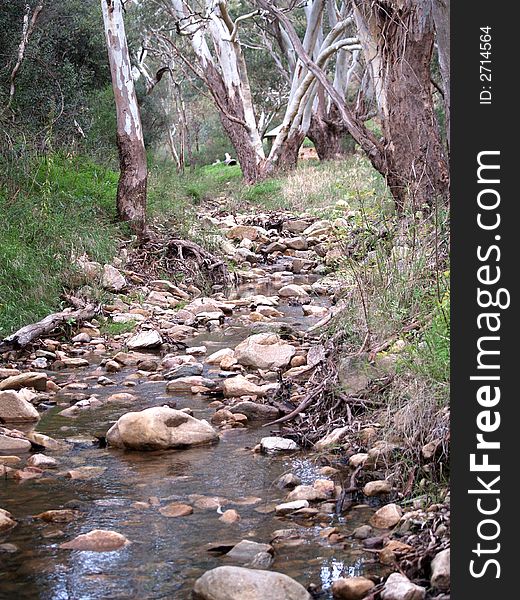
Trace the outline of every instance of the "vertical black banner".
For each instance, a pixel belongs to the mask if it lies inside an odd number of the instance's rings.
[[[518,478],[518,424],[516,420],[520,368],[518,356],[519,320],[517,299],[512,290],[519,271],[518,265],[520,240],[517,208],[520,194],[516,180],[520,170],[514,85],[519,7],[516,3],[476,2],[452,2],[451,29],[452,133],[451,156],[452,182],[452,443],[452,597],[456,600],[483,600],[518,597],[516,571],[512,565],[517,549],[518,519],[513,516],[518,500],[513,487]]]

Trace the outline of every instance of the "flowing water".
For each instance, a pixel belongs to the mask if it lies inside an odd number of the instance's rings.
[[[93,374],[100,357],[93,354],[90,368],[59,373],[58,379],[84,382],[101,398],[119,392],[130,392],[139,398],[130,405],[112,402],[84,412],[76,419],[60,417],[61,406],[44,412],[36,430],[67,442],[67,449],[47,453],[59,460],[58,472],[46,471],[43,478],[19,482],[8,480],[0,482],[0,506],[12,513],[19,524],[5,539],[20,549],[13,553],[0,552],[0,598],[55,600],[150,599],[190,599],[194,580],[209,569],[232,562],[223,555],[208,551],[208,544],[233,544],[245,539],[269,543],[275,530],[294,528],[301,539],[298,544],[276,544],[273,569],[293,577],[305,586],[315,584],[323,589],[322,598],[330,598],[330,583],[340,576],[374,573],[377,568],[357,542],[348,541],[346,549],[329,543],[318,535],[323,526],[334,525],[346,534],[366,522],[372,511],[368,507],[351,510],[346,516],[323,523],[277,517],[272,509],[275,503],[282,502],[286,493],[272,484],[282,473],[291,472],[299,476],[304,484],[320,477],[317,470],[324,464],[308,452],[280,456],[256,454],[250,450],[273,429],[251,423],[247,427],[225,431],[216,446],[165,452],[128,452],[100,447],[93,434],[103,433],[125,412],[160,404],[174,397],[178,408],[190,407],[195,417],[209,419],[213,413],[207,398],[189,394],[166,395],[164,381],[155,382],[142,377],[132,389],[121,385],[133,367],[125,367],[121,373],[110,376],[117,384],[103,388],[96,384],[98,374]],[[60,544],[93,529],[115,530],[133,542],[121,550],[112,552],[71,551],[58,548]],[[242,518],[238,523],[227,525],[218,520],[220,511],[195,508],[192,516],[169,518],[160,515],[155,499],[162,504],[175,501],[193,503],[200,497],[220,498],[221,510],[235,508]],[[209,353],[225,347],[233,347],[251,333],[247,327],[232,320],[228,327],[195,337],[193,345],[207,344]],[[81,509],[76,522],[64,524],[47,524],[32,516],[44,511],[64,507]],[[315,323],[316,319],[302,316],[301,307],[282,304],[279,308],[285,316],[277,320],[302,330]],[[99,467],[99,473],[90,480],[69,479],[58,473],[83,466]],[[237,291],[238,296],[275,292],[272,282],[243,286]],[[218,377],[218,372],[206,368],[205,376]]]

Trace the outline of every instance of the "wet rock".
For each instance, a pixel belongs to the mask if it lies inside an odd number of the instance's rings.
[[[219,521],[223,522],[227,524],[232,524],[237,522],[241,519],[239,514],[236,510],[232,509],[228,509],[219,517]]]
[[[324,499],[320,493],[310,485],[298,485],[293,491],[288,494],[286,498],[287,502],[300,501],[304,500],[310,502]]]
[[[115,373],[120,371],[122,367],[122,365],[118,362],[114,360],[110,360],[105,363],[105,368],[108,373]]]
[[[276,486],[280,489],[285,489],[287,488],[292,489],[301,484],[301,479],[292,473],[286,473],[278,478],[276,482]]]
[[[43,454],[33,454],[27,461],[27,465],[36,467],[42,469],[52,469],[56,468],[58,464],[57,460],[51,457],[47,456]]]
[[[325,307],[313,305],[303,305],[302,308],[304,316],[318,317],[321,318],[325,316],[329,313],[329,309]]]
[[[250,562],[246,563],[246,567],[254,569],[269,569],[274,561],[273,557],[270,553],[266,552],[259,552]]]
[[[15,544],[7,543],[2,543],[4,544],[0,544],[0,554],[3,553],[11,554],[15,553],[19,551],[19,549]]]
[[[352,536],[356,539],[363,540],[367,539],[371,536],[373,535],[373,529],[371,526],[367,525],[362,525],[353,530]]]
[[[87,466],[83,466],[76,469],[69,470],[65,473],[66,477],[76,480],[88,480],[93,479],[98,477],[104,473],[107,467]]]
[[[127,345],[129,349],[134,350],[152,348],[156,348],[162,344],[162,338],[158,331],[152,330],[147,331],[142,331],[128,340]],[[114,358],[117,360],[117,354]]]
[[[179,503],[172,503],[160,508],[159,511],[163,516],[171,518],[181,517],[191,515],[193,512],[193,507],[187,504]]]
[[[297,500],[280,504],[275,506],[275,512],[280,515],[289,514],[299,510],[308,508],[310,503],[306,500]]]
[[[390,482],[385,480],[378,480],[369,482],[364,486],[363,490],[363,494],[368,497],[371,497],[390,493],[392,490],[392,486]]]
[[[267,420],[276,419],[279,414],[279,410],[275,407],[266,404],[262,404],[250,401],[242,401],[227,408],[233,413],[240,413],[246,415],[248,419],[252,421],[257,420]]]
[[[104,264],[101,276],[101,285],[106,289],[113,292],[119,292],[125,288],[127,284],[126,280],[122,274],[114,267],[108,264]]]
[[[199,420],[180,411],[165,406],[161,407],[154,407],[138,412],[131,412],[124,415],[113,425],[107,433],[107,441],[110,446],[121,447],[138,450],[149,450],[175,448],[181,448],[210,443],[218,441],[218,436],[214,429],[205,420]]]
[[[78,519],[80,512],[76,510],[68,509],[60,509],[56,510],[49,510],[39,514],[34,517],[35,518],[41,519],[47,522],[60,523],[65,523],[72,522]]]
[[[450,549],[448,548],[438,553],[434,558],[431,564],[432,575],[430,580],[432,587],[442,591],[448,591],[450,588]]]
[[[189,377],[201,375],[203,371],[203,364],[194,362],[196,363],[185,363],[177,366],[172,369],[164,374],[164,379],[170,380],[185,377]]]
[[[28,452],[31,448],[31,443],[26,438],[7,434],[7,433],[0,432],[0,452],[12,452],[16,453],[21,452]]]
[[[347,578],[341,578],[335,581],[332,585],[332,589],[333,597],[338,600],[362,600],[370,591],[375,585],[371,580],[364,577],[351,577]]]
[[[1,368],[0,366],[0,380],[5,379],[12,376],[19,375],[20,375],[20,371],[18,369],[6,368]]]
[[[122,392],[118,392],[107,397],[106,400],[108,402],[134,402],[137,400],[137,396],[134,395],[129,393]]]
[[[38,421],[40,417],[38,412],[35,407],[22,397],[20,394],[13,390],[8,390],[0,392],[0,422],[10,422],[17,423]]]
[[[20,390],[21,388],[28,387],[33,388],[38,391],[45,391],[48,378],[45,373],[35,372],[26,372],[18,375],[14,375],[6,378],[0,381],[0,391],[7,390]]]
[[[424,600],[426,593],[425,589],[412,583],[406,576],[399,573],[392,573],[388,578],[381,593],[382,600]]]
[[[5,510],[0,508],[0,532],[4,532],[16,526],[16,522],[13,518],[11,513]]]
[[[267,552],[272,554],[273,548],[268,544],[258,543],[250,540],[243,540],[237,544],[228,552],[226,556],[238,562],[246,562],[251,560],[260,552]]]
[[[299,583],[285,575],[276,572],[257,569],[250,569],[242,567],[222,566],[208,571],[194,583],[193,600],[311,600],[311,596]]]
[[[58,441],[47,435],[38,432],[32,431],[27,433],[26,432],[26,437],[32,445],[38,448],[44,448],[50,450],[57,450],[66,446],[63,442]]]
[[[191,391],[195,387],[199,387],[213,389],[216,385],[213,380],[200,376],[190,376],[188,377],[182,377],[169,381],[166,387],[166,392],[186,392]]]
[[[89,362],[87,359],[79,357],[71,357],[63,356],[59,359],[63,366],[69,368],[77,368],[89,366]]]
[[[373,526],[380,529],[388,529],[393,527],[400,521],[402,514],[402,510],[397,504],[392,503],[384,506],[375,512],[370,521]]]
[[[261,396],[265,395],[265,388],[257,385],[241,375],[227,378],[223,384],[223,390],[224,396],[229,397],[254,396]]]
[[[260,442],[261,451],[268,453],[274,452],[295,451],[300,449],[297,443],[292,440],[286,438],[278,437],[263,437]]]
[[[191,347],[186,349],[185,351],[187,355],[203,355],[207,353],[207,347],[205,346],[198,346],[196,347]]]
[[[283,342],[278,335],[269,333],[259,333],[248,337],[235,348],[235,357],[240,364],[256,368],[265,369],[275,369],[287,367],[296,352],[296,348],[289,344]]]
[[[346,438],[350,431],[350,427],[347,426],[343,427],[334,429],[315,444],[315,448],[321,451],[338,445]]]
[[[65,549],[102,552],[119,550],[131,542],[123,535],[113,531],[103,530],[93,530],[88,533],[80,535],[69,542],[61,544],[60,548]]]
[[[301,286],[296,284],[290,284],[285,286],[284,286],[278,290],[278,294],[282,297],[287,298],[308,298],[309,296],[308,292]]]

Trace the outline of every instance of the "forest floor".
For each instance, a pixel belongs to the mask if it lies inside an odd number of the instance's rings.
[[[3,246],[15,256],[25,256],[37,246],[44,249],[29,266],[12,259],[4,286],[3,326],[22,325],[51,311],[65,275],[77,298],[97,301],[100,313],[87,323],[70,323],[25,351],[6,351],[0,371],[0,394],[10,394],[11,410],[40,421],[35,425],[13,425],[0,413],[6,427],[0,433],[0,464],[7,482],[0,494],[2,535],[10,592],[55,597],[57,581],[68,589],[88,584],[91,598],[102,598],[119,568],[142,597],[158,597],[143,582],[159,580],[162,592],[188,598],[196,578],[204,599],[205,571],[231,562],[218,556],[208,559],[204,544],[218,545],[221,553],[231,550],[242,539],[259,542],[239,564],[286,573],[303,584],[315,598],[350,597],[354,585],[360,598],[445,598],[449,587],[446,558],[449,541],[448,443],[449,317],[447,234],[443,215],[412,214],[398,221],[382,183],[359,157],[354,156],[344,165],[305,165],[290,176],[243,188],[237,168],[208,167],[181,180],[162,167],[151,174],[152,241],[138,249],[104,216],[115,180],[89,165],[78,166],[74,180],[63,186],[52,173],[67,171],[58,160],[35,179],[39,200],[23,236],[8,229]],[[161,422],[165,403],[168,436],[185,424],[186,415],[209,420],[220,437],[219,451],[212,446],[167,453],[154,451],[141,460],[143,447],[164,448],[164,438],[154,429],[146,444],[126,435],[120,417],[129,411],[150,408]],[[106,564],[95,573],[84,563],[71,574],[55,565],[71,565],[74,559],[62,552],[85,542],[73,536],[105,528],[135,542],[120,560]],[[21,276],[21,295],[39,279],[30,269],[46,268],[54,260],[49,282],[17,318],[14,278]],[[188,565],[179,558],[173,581],[157,575],[164,560],[163,543],[171,550],[174,539]],[[69,216],[95,194],[96,200],[68,231]],[[127,571],[141,552],[147,556],[139,581]],[[64,244],[59,250],[41,219],[52,220]],[[100,533],[92,544],[127,543]],[[70,189],[83,189],[83,201],[70,204]],[[50,199],[61,198],[61,223]],[[35,563],[29,579],[21,564]],[[163,519],[183,526],[153,525]],[[93,219],[103,227],[91,236]],[[117,447],[140,449],[123,454]]]

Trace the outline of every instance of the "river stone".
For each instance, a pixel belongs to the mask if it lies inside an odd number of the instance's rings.
[[[310,296],[307,292],[302,286],[295,284],[289,284],[284,286],[278,290],[278,294],[282,297],[288,297],[307,298]]]
[[[30,443],[37,447],[42,447],[49,450],[57,450],[66,446],[63,442],[55,440],[51,437],[41,433],[33,431],[31,431],[25,434]]]
[[[287,367],[296,352],[296,348],[289,344],[283,342],[278,335],[271,333],[258,333],[247,338],[235,348],[235,357],[240,364],[251,367],[270,370]]]
[[[110,291],[114,292],[118,292],[126,287],[127,283],[124,277],[116,268],[109,264],[104,264],[101,279],[101,283],[102,287]]]
[[[182,448],[216,442],[219,438],[214,429],[204,420],[199,420],[181,411],[162,406],[149,408],[139,412],[129,412],[122,416],[107,432],[107,441],[110,446],[139,450],[150,450],[176,448]]]
[[[350,577],[348,578],[341,578],[335,581],[332,585],[332,591],[334,599],[341,600],[362,600],[375,585],[371,580],[364,577]]]
[[[312,502],[313,501],[322,500],[327,499],[323,495],[311,486],[309,485],[298,485],[288,494],[286,498],[287,502],[299,501],[304,500]]]
[[[276,419],[279,414],[279,409],[275,407],[250,401],[242,401],[229,407],[230,412],[235,413],[240,413],[246,415],[249,421],[250,420]]]
[[[88,533],[80,535],[68,542],[61,544],[60,548],[64,549],[92,551],[101,552],[119,550],[131,542],[124,536],[116,532],[105,530],[93,530]]]
[[[58,464],[57,460],[51,457],[47,456],[43,454],[33,454],[27,461],[27,465],[35,467],[42,469],[49,469],[56,468]]]
[[[23,438],[14,437],[0,433],[0,452],[28,452],[31,448],[31,443],[27,439]]]
[[[402,510],[397,504],[392,503],[384,506],[375,512],[370,521],[373,526],[380,529],[388,529],[393,527],[400,521],[402,514]]]
[[[404,575],[397,573],[392,573],[388,578],[381,593],[381,600],[424,600],[427,591],[424,588],[414,584]]]
[[[206,363],[213,365],[219,365],[225,357],[229,357],[234,358],[234,351],[230,348],[223,348],[223,349],[216,351],[206,358]]]
[[[265,389],[250,381],[242,375],[238,375],[236,376],[227,378],[223,384],[223,391],[225,397],[258,396],[263,396],[265,393]]]
[[[438,553],[434,558],[431,564],[432,573],[431,578],[431,586],[441,591],[448,591],[450,588],[450,549],[448,548]]]
[[[142,331],[128,340],[127,345],[129,349],[134,350],[138,349],[155,348],[162,344],[162,338],[158,331],[152,330],[147,331]],[[117,360],[117,354],[115,358]]]
[[[239,562],[246,562],[252,560],[258,553],[263,552],[273,553],[272,545],[255,542],[250,540],[243,540],[236,545],[225,555],[228,557]]]
[[[159,511],[163,516],[171,518],[178,517],[187,516],[193,513],[193,507],[189,505],[180,503],[172,503],[160,508]]]
[[[282,515],[288,514],[302,509],[309,508],[309,502],[306,500],[297,500],[294,501],[283,503],[275,506],[275,510],[277,514]]]
[[[11,513],[5,510],[0,508],[0,532],[6,531],[10,529],[16,525],[16,521],[12,517]]]
[[[216,385],[213,380],[200,376],[189,376],[185,377],[181,377],[172,380],[167,383],[166,388],[166,392],[188,392],[194,387],[214,388]]]
[[[278,437],[266,437],[262,438],[260,442],[260,446],[262,451],[268,453],[273,452],[288,451],[292,451],[299,450],[299,446],[292,440],[286,438]]]
[[[203,370],[203,364],[194,362],[196,363],[185,363],[177,366],[172,369],[164,374],[164,379],[171,380],[186,377],[197,376],[202,374]]]
[[[285,575],[277,572],[230,566],[221,566],[206,572],[195,583],[193,591],[193,600],[311,600],[311,596],[302,585]]]
[[[35,515],[34,519],[35,518],[41,519],[47,522],[60,523],[66,523],[76,521],[80,513],[78,510],[68,509],[58,509],[56,510],[49,510],[39,514]]]
[[[8,422],[17,423],[38,421],[40,417],[38,412],[35,407],[13,390],[7,390],[0,393],[0,422]]]
[[[45,391],[48,378],[45,373],[35,372],[26,372],[18,375],[8,377],[0,381],[0,391],[5,390],[18,390],[25,387],[31,387],[39,391]]]

